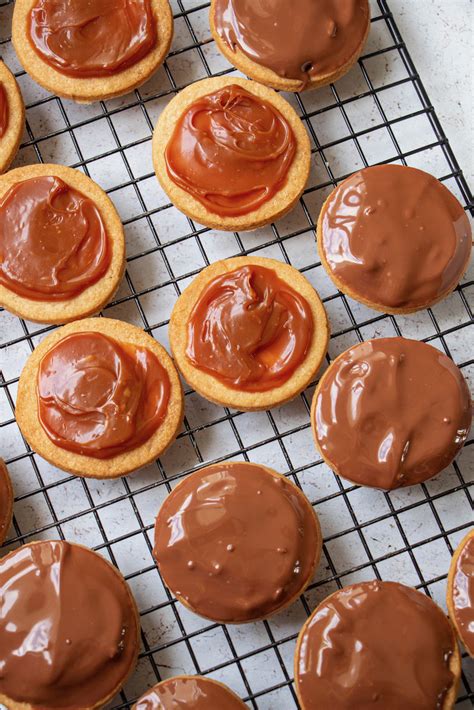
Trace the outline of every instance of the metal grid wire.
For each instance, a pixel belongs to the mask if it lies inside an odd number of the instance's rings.
[[[85,481],[58,471],[31,452],[15,424],[14,407],[18,377],[27,355],[51,328],[28,323],[0,310],[0,451],[6,459],[15,487],[15,518],[5,549],[36,539],[57,538],[79,541],[101,552],[122,570],[136,597],[140,611],[142,647],[137,671],[110,707],[126,708],[151,684],[177,673],[203,673],[232,685],[252,709],[285,710],[298,706],[293,684],[292,660],[297,632],[317,602],[336,589],[363,578],[396,579],[419,588],[443,604],[447,568],[454,548],[472,521],[472,438],[454,464],[435,480],[413,488],[386,494],[352,485],[334,476],[317,456],[311,440],[309,413],[312,387],[292,403],[268,413],[245,414],[211,405],[187,390],[185,427],[170,452],[144,471],[117,481]],[[105,187],[121,213],[127,234],[128,266],[122,289],[103,314],[135,322],[167,346],[166,328],[171,307],[184,287],[209,262],[229,255],[254,253],[276,257],[301,269],[323,296],[333,330],[327,363],[352,343],[383,335],[404,335],[432,343],[454,359],[468,378],[473,369],[472,336],[474,281],[465,280],[442,305],[407,318],[374,313],[336,291],[320,266],[313,238],[319,208],[332,187],[354,170],[377,162],[396,162],[427,168],[443,181],[472,213],[472,196],[396,24],[386,0],[372,1],[372,28],[366,52],[346,78],[325,89],[288,97],[307,127],[312,141],[314,169],[299,206],[287,219],[251,234],[217,234],[183,217],[159,190],[151,166],[151,131],[162,106],[187,83],[206,76],[230,74],[235,70],[218,54],[207,28],[208,3],[174,0],[175,40],[164,67],[145,86],[126,97],[83,107],[50,95],[33,84],[17,62],[9,37],[13,3],[0,1],[0,54],[15,71],[27,102],[27,132],[16,165],[38,162],[62,162],[81,169]],[[228,627],[202,620],[186,611],[163,586],[151,556],[153,519],[163,499],[179,479],[202,465],[235,458],[265,463],[287,474],[309,496],[322,521],[324,536],[323,558],[317,576],[299,603],[268,621]],[[474,694],[474,670],[465,657],[459,706],[469,708]]]

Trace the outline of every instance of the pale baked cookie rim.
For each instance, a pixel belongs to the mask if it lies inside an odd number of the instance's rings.
[[[292,399],[306,388],[314,378],[325,356],[329,339],[329,321],[320,297],[308,280],[296,268],[271,258],[251,256],[253,257],[235,257],[218,261],[204,269],[183,292],[176,302],[170,318],[169,333],[170,346],[177,366],[184,378],[197,392],[210,401],[242,411],[257,411],[277,406]],[[222,274],[231,272],[247,265],[261,266],[274,271],[278,277],[304,297],[311,309],[313,320],[313,332],[310,346],[303,362],[284,384],[261,392],[249,392],[229,387],[212,375],[193,365],[186,356],[187,340],[187,323],[192,310],[202,292],[213,279]]]
[[[449,618],[444,613],[442,609],[428,596],[408,585],[398,582],[388,581],[382,580],[383,584],[395,584],[412,590],[427,597],[437,610],[446,620],[451,629],[453,644],[453,653],[450,659],[449,668],[454,677],[453,683],[446,696],[441,710],[453,710],[456,700],[461,677],[461,657],[457,643],[455,630]],[[366,581],[349,585],[330,594],[317,605],[303,625],[298,635],[294,656],[294,662],[293,667],[295,687],[296,694],[302,710],[307,710],[302,699],[299,686],[299,680],[298,663],[300,655],[300,649],[306,630],[314,616],[322,606],[326,605],[332,598],[341,592],[370,582]]]
[[[7,503],[7,510],[5,518],[5,525],[3,529],[0,526],[0,546],[4,542],[7,536],[9,528],[11,524],[13,515],[13,489],[11,479],[6,465],[3,459],[0,457],[0,477],[3,477],[6,484],[8,498]]]
[[[134,597],[129,585],[118,568],[116,567],[104,557],[90,548],[82,544],[70,541],[65,541],[71,545],[85,550],[95,555],[105,562],[108,566],[112,568],[118,580],[125,588],[136,624],[136,632],[135,653],[132,657],[130,667],[119,684],[104,698],[93,705],[82,710],[99,710],[118,693],[130,677],[134,670],[137,662],[140,648],[140,618],[138,608]],[[36,710],[37,706],[29,703],[15,701],[0,692],[0,703],[5,704],[9,710]],[[29,547],[47,542],[60,542],[60,540],[36,540],[21,546],[24,547]],[[11,551],[0,560],[1,564],[9,557],[13,556],[21,547]]]
[[[36,82],[52,93],[81,102],[89,102],[108,99],[128,93],[142,84],[156,71],[163,62],[169,50],[173,35],[173,16],[168,0],[150,0],[157,28],[157,44],[145,57],[129,67],[110,76],[102,77],[74,77],[66,75],[53,68],[37,54],[28,36],[28,16],[37,0],[17,0],[13,13],[12,36],[13,45],[25,70]]]
[[[333,197],[335,193],[353,175],[350,175],[342,181],[333,189],[324,202],[322,206],[318,217],[316,233],[316,237],[318,253],[322,264],[326,272],[339,291],[368,307],[379,312],[395,315],[411,314],[435,305],[445,299],[450,293],[456,289],[468,267],[471,258],[472,248],[472,237],[466,258],[459,276],[445,289],[433,299],[429,299],[416,306],[410,307],[392,307],[388,305],[371,301],[351,288],[352,287],[339,277],[331,267],[327,259],[324,244],[323,231],[322,224],[324,215],[328,208],[329,202]],[[455,197],[441,182],[440,185]]]
[[[0,140],[0,174],[8,168],[16,153],[20,144],[23,132],[25,120],[25,109],[23,100],[20,89],[13,74],[4,62],[0,60],[0,83],[3,85],[7,99],[9,112],[8,125],[5,133]]]
[[[16,418],[21,431],[33,450],[54,466],[76,475],[91,478],[115,478],[135,471],[155,461],[168,447],[174,441],[182,423],[184,407],[184,401],[182,388],[178,373],[171,358],[162,345],[140,328],[119,320],[104,318],[87,318],[61,327],[48,335],[35,349],[28,359],[20,376],[16,406]],[[159,428],[145,442],[133,449],[105,459],[100,459],[80,454],[61,448],[50,440],[39,421],[36,389],[38,369],[42,358],[54,345],[71,333],[104,333],[118,342],[147,348],[156,355],[161,365],[166,369],[171,385],[170,396],[166,415]]]
[[[242,706],[242,710],[246,710],[249,708],[236,693],[223,683],[212,678],[200,674],[192,675],[181,674],[179,675],[172,676],[152,686],[139,697],[132,707],[132,710],[136,710],[137,704],[151,692],[173,681],[180,680],[185,680],[197,678],[218,686],[225,690],[231,697],[240,702]]]
[[[19,295],[0,283],[0,304],[12,313],[32,321],[49,324],[64,323],[97,313],[111,299],[118,288],[125,270],[125,237],[122,223],[114,204],[100,186],[79,170],[56,164],[37,164],[14,169],[0,177],[0,200],[12,185],[31,178],[43,176],[57,176],[70,186],[83,194],[91,200],[99,211],[106,229],[111,256],[111,261],[106,271],[98,280],[76,296],[60,301],[34,300]]]
[[[385,338],[372,338],[361,343],[357,343],[351,346],[338,355],[328,366],[320,378],[313,394],[310,411],[310,424],[314,442],[318,452],[325,463],[335,474],[347,481],[355,485],[373,489],[385,491],[396,490],[403,488],[407,488],[430,480],[441,473],[443,469],[425,477],[419,477],[408,484],[390,489],[374,486],[351,478],[332,462],[322,450],[318,438],[316,431],[315,418],[315,411],[317,398],[324,384],[325,379],[331,371],[334,365],[335,366],[346,356],[349,351],[357,348],[365,343],[375,340],[390,339],[399,338],[416,342],[423,342],[410,338],[405,338],[402,336],[388,336]],[[451,462],[458,456],[463,447],[456,452]],[[423,343],[425,346],[430,344]],[[458,366],[453,362],[456,367]]]
[[[163,502],[159,510],[155,521],[154,532],[155,538],[158,518],[163,507],[170,495],[193,476],[197,477],[205,472],[225,466],[240,465],[245,464],[251,467],[262,469],[270,475],[283,478],[289,485],[294,487],[295,493],[302,504],[307,510],[311,509],[310,517],[314,524],[316,543],[314,559],[306,579],[302,583],[296,592],[279,606],[264,616],[254,617],[242,620],[233,621],[218,619],[203,615],[185,599],[174,591],[167,583],[158,561],[154,558],[164,583],[171,592],[183,606],[201,618],[214,622],[227,625],[240,625],[260,621],[271,617],[290,607],[305,591],[311,582],[321,560],[323,539],[321,527],[318,515],[305,494],[290,478],[265,465],[251,462],[226,460],[221,463],[213,464],[203,467],[182,478]]]
[[[368,37],[371,25],[370,6],[367,1],[368,17],[366,30],[362,41],[348,60],[334,71],[313,75],[304,87],[301,81],[282,77],[271,69],[250,59],[238,46],[233,51],[220,36],[215,23],[215,1],[211,0],[209,15],[211,34],[220,52],[231,64],[254,80],[277,90],[296,92],[324,86],[335,82],[349,71],[361,55]]]
[[[191,84],[178,93],[167,105],[161,114],[153,132],[152,151],[154,170],[162,188],[176,207],[197,222],[212,228],[229,231],[244,231],[268,224],[285,214],[295,205],[303,192],[309,176],[311,160],[311,149],[309,137],[301,120],[291,105],[283,98],[271,89],[255,82],[232,75],[207,78]],[[282,114],[292,129],[295,138],[296,152],[287,174],[286,181],[276,194],[259,207],[244,215],[230,216],[222,216],[209,210],[187,191],[177,185],[168,175],[165,158],[165,151],[177,122],[190,105],[200,98],[234,84],[240,86],[252,94],[269,103]]]
[[[456,631],[457,636],[472,659],[474,656],[474,647],[469,649],[464,640],[464,636],[460,631],[456,618],[454,607],[453,595],[454,589],[454,578],[455,578],[457,562],[468,541],[474,538],[474,526],[468,532],[462,539],[454,551],[451,561],[448,574],[447,585],[446,598],[449,617]]]

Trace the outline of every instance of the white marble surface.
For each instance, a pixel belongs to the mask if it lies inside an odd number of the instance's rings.
[[[461,167],[472,189],[474,181],[473,67],[474,59],[473,45],[474,9],[472,0],[390,0],[390,7],[434,106]]]

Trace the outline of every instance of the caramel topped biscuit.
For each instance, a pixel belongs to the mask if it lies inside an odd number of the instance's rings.
[[[118,320],[103,318],[91,318],[77,321],[52,332],[41,342],[30,356],[20,376],[16,409],[17,423],[33,449],[52,464],[69,472],[88,477],[105,478],[121,476],[136,470],[157,459],[174,440],[182,423],[183,411],[183,393],[178,374],[169,355],[157,341],[138,327]]]
[[[278,219],[293,207],[303,192],[309,174],[311,154],[309,138],[301,120],[288,102],[272,90],[245,79],[224,77],[210,78],[191,84],[177,94],[161,113],[153,134],[153,163],[158,180],[172,202],[185,214],[208,227],[228,231],[249,231]]]
[[[14,76],[5,64],[0,59],[0,173],[7,170],[17,151],[22,137],[24,126],[25,112],[24,105],[20,90]]]
[[[249,392],[268,390],[284,384],[305,359],[312,340],[314,327],[311,309],[307,301],[287,283],[281,280],[274,270],[261,266],[249,264],[214,279],[207,284],[195,305],[189,319],[186,355],[194,366],[212,374],[228,386]]]
[[[284,117],[272,104],[257,97],[238,84],[230,84],[214,93],[199,98],[189,106],[178,122],[166,148],[165,156],[168,175],[175,183],[191,194],[210,211],[223,216],[234,216],[248,214],[273,197],[287,179],[288,171],[296,152],[296,142],[292,129]]]
[[[36,322],[51,323],[63,323],[96,313],[107,303],[118,287],[125,268],[125,243],[123,227],[114,205],[102,189],[80,171],[54,164],[40,164],[12,170],[0,177],[0,304],[15,314]]]
[[[35,51],[49,65],[63,74],[73,77],[99,77],[110,76],[135,64],[147,55],[156,44],[156,29],[150,0],[94,0],[94,4],[87,0],[74,0],[74,2],[62,2],[58,0],[36,0],[28,15],[29,38]]]
[[[101,278],[108,269],[111,259],[111,251],[104,222],[98,209],[92,200],[55,175],[43,175],[16,182],[5,192],[0,201],[0,239],[2,258],[0,265],[0,283],[17,294],[33,300],[64,300],[78,295]]]
[[[170,46],[173,34],[173,16],[168,0],[19,0],[15,4],[12,27],[12,40],[18,57],[27,73],[43,87],[57,95],[72,99],[82,104],[123,95],[143,84],[162,65]]]
[[[276,406],[291,399],[304,389],[316,374],[326,351],[329,329],[326,313],[317,293],[303,275],[289,265],[264,257],[235,257],[216,262],[202,271],[179,297],[170,318],[170,343],[178,368],[192,387],[209,400],[244,411],[255,411]]]
[[[146,441],[161,425],[167,413],[171,387],[169,375],[155,354],[149,349],[121,343],[105,334],[90,332],[77,332],[63,338],[45,354],[39,365],[37,384],[38,412],[41,425],[50,439],[58,446],[77,453],[105,459],[135,448]]]

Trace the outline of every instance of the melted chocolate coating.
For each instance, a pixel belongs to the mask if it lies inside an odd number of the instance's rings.
[[[96,458],[108,458],[135,448],[147,440],[160,426],[166,415],[170,393],[170,383],[168,374],[155,355],[147,348],[118,343],[115,339],[100,333],[85,332],[71,334],[59,341],[43,356],[38,371],[37,392],[40,423],[51,441],[62,448]]]
[[[387,489],[410,485],[429,479],[448,466],[463,446],[470,428],[472,416],[469,389],[458,367],[445,355],[433,347],[420,342],[403,338],[381,338],[362,343],[348,350],[333,363],[323,378],[316,392],[312,412],[312,421],[317,442],[323,454],[340,475],[356,483]]]
[[[463,643],[471,655],[474,655],[474,536],[470,536],[466,541],[458,557],[456,564],[453,582],[453,598],[454,616],[459,634]]]
[[[318,607],[304,628],[295,661],[297,688],[303,710],[318,710],[324,708],[335,710],[351,710],[355,708],[393,710],[441,710],[446,696],[455,680],[449,666],[455,649],[455,638],[449,622],[442,611],[425,595],[398,583],[373,581],[354,585],[336,592]]]
[[[4,540],[11,521],[11,508],[12,502],[11,498],[12,496],[11,485],[7,468],[3,460],[0,458],[0,541]]]
[[[29,17],[28,38],[39,57],[54,69],[68,76],[79,78],[112,76],[134,65],[146,56],[156,44],[156,22],[153,16],[150,0],[79,0],[38,0],[31,10]]]
[[[226,687],[207,678],[199,676],[179,676],[164,681],[148,691],[137,702],[132,710],[174,710],[178,708],[185,710],[244,710],[247,706],[230,691]]]
[[[237,85],[231,85],[211,94],[199,98],[188,107],[178,121],[166,148],[165,157],[168,174],[171,180],[194,197],[210,211],[223,216],[248,214],[272,198],[285,182],[296,151],[296,142],[291,127],[283,115],[272,105]]]
[[[0,561],[0,692],[15,702],[31,703],[35,708],[57,708],[63,710],[77,710],[94,705],[114,691],[128,673],[134,660],[138,644],[138,630],[132,598],[127,587],[110,565],[86,548],[61,541],[45,541],[21,547]]]
[[[101,215],[93,201],[55,176],[43,176],[28,179],[12,185],[0,200],[0,283],[18,295],[34,300],[55,301],[73,298],[98,281],[104,274],[109,266],[111,257],[106,230]]]
[[[304,84],[313,76],[332,74],[351,60],[358,49],[366,33],[369,20],[369,9],[367,0],[281,0],[214,0],[214,19],[217,32],[233,52],[237,47],[250,59],[287,79],[300,80]]]
[[[0,81],[0,139],[4,136],[8,127],[9,119],[9,108],[7,95],[4,86]]]
[[[319,554],[320,534],[314,514],[288,480],[255,464],[236,462],[209,466],[188,476],[166,499],[156,519],[154,555],[162,575],[170,589],[197,613],[205,617],[225,622],[242,622],[255,620],[272,614],[288,603],[309,579]]]
[[[261,266],[248,265],[216,277],[204,287],[188,321],[188,341],[186,354],[193,365],[211,374],[227,386],[246,391],[265,391],[283,385],[303,362],[310,346],[313,334],[313,318],[309,304],[297,291],[280,279],[275,271]]]
[[[470,254],[472,234],[468,219],[460,203],[448,189],[431,175],[415,168],[396,165],[383,165],[363,169],[342,182],[329,197],[322,214],[322,247],[331,271],[355,296],[387,308],[415,309],[437,300],[460,280]]]

